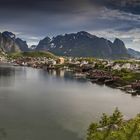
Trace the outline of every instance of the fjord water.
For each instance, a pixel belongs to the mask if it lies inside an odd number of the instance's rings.
[[[79,79],[73,78],[71,72],[57,71],[48,72],[43,70],[39,70],[31,68],[17,67],[5,66],[1,66],[0,69],[0,139],[9,140],[82,140],[85,138],[86,130],[91,121],[96,121],[103,112],[110,113],[117,107],[124,113],[126,118],[132,117],[140,112],[140,97],[133,97],[124,93],[119,90],[110,88],[105,86],[100,86],[83,79]]]

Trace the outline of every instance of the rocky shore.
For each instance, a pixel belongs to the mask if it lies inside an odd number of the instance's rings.
[[[113,71],[108,71],[96,69],[94,68],[85,70],[84,66],[83,68],[80,68],[78,72],[82,74],[80,74],[79,73],[79,78],[80,76],[81,75],[82,78],[83,76],[83,75],[93,83],[99,84],[101,85],[105,85],[110,87],[119,89],[126,92],[127,93],[133,95],[133,96],[140,95],[140,80],[127,81],[125,80],[120,76],[117,76],[119,75],[113,73]],[[120,72],[121,74],[121,71]]]

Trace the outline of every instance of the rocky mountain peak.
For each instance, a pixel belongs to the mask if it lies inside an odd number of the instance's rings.
[[[37,44],[36,50],[46,50],[47,47],[50,46],[51,39],[47,36],[48,37],[43,38],[45,39],[40,40],[38,46]]]
[[[123,47],[125,46],[124,42],[118,38],[115,39],[113,44],[118,47],[120,46]]]
[[[15,42],[18,46],[20,50],[25,52],[29,51],[29,49],[26,41],[21,40],[23,39],[17,38],[16,38]]]
[[[6,31],[2,33],[3,36],[11,39],[15,40],[16,36],[16,35],[11,32]]]
[[[79,31],[81,32],[67,34],[63,35],[59,35],[55,37],[50,41],[51,40],[44,38],[46,39],[41,40],[38,45],[36,50],[48,50],[54,54],[63,56],[63,55],[67,56],[82,57],[90,57],[109,58],[113,58],[118,56],[120,58],[122,55],[123,57],[127,56],[127,50],[123,41],[117,38],[115,39],[113,43],[110,41],[104,38],[101,38],[84,31]]]
[[[0,50],[2,50],[4,52],[9,52],[7,53],[12,52],[18,52],[22,51],[26,49],[26,50],[28,49],[28,45],[27,45],[26,41],[21,40],[20,38],[16,38],[16,35],[14,33],[7,31],[2,32],[4,33],[0,33]]]

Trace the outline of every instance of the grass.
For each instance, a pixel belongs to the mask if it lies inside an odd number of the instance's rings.
[[[140,73],[139,73],[125,69],[123,69],[119,71],[117,70],[113,70],[112,73],[113,75],[118,76],[122,79],[124,83],[128,84],[135,81],[140,79]]]
[[[24,52],[16,53],[12,53],[8,54],[8,57],[14,58],[14,59],[22,57],[42,57],[53,58],[57,58],[55,55],[49,52],[39,51],[34,51],[32,52]]]

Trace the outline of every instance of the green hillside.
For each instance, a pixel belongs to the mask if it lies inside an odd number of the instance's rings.
[[[25,52],[13,53],[9,53],[8,56],[13,58],[24,57],[44,57],[50,58],[54,58],[58,57],[53,54],[49,52],[41,51],[33,51],[31,52]]]

